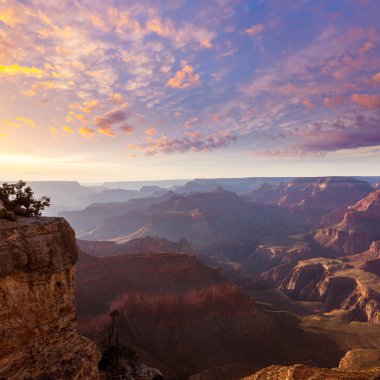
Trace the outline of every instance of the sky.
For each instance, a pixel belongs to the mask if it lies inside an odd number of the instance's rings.
[[[380,0],[101,0],[0,0],[0,178],[8,180],[78,180],[84,182],[126,180],[269,176],[380,175]]]

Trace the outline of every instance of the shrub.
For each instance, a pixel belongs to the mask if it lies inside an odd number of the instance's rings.
[[[26,183],[21,180],[14,184],[4,183],[0,188],[0,205],[2,203],[6,210],[0,210],[0,217],[5,219],[14,220],[15,216],[24,216],[29,217],[36,216],[40,216],[45,207],[50,207],[50,198],[45,196],[40,199],[34,199],[34,193],[30,187],[25,187]]]

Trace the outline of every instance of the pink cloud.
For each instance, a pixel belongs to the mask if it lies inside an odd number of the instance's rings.
[[[115,109],[106,113],[102,115],[96,116],[94,119],[94,124],[97,128],[99,132],[105,135],[114,138],[115,134],[112,130],[112,126],[126,120],[128,116],[127,112],[123,110],[119,109]],[[126,132],[121,126],[120,131]]]
[[[344,149],[354,149],[362,147],[367,147],[380,145],[380,132],[378,126],[380,122],[380,117],[366,117],[362,115],[358,115],[346,118],[339,118],[332,122],[314,122],[303,128],[294,132],[294,136],[298,141],[291,145],[292,150],[310,151],[314,152],[333,151]]]
[[[245,29],[245,33],[253,37],[261,33],[264,29],[264,25],[262,24],[254,24],[249,28]]]
[[[302,101],[302,102],[306,107],[310,109],[314,109],[315,107],[315,103],[314,105],[310,99],[305,99],[303,100]]]
[[[197,131],[187,133],[185,137],[179,138],[177,137],[173,138],[163,135],[159,138],[142,145],[132,147],[138,150],[145,150],[145,154],[151,156],[160,153],[164,154],[183,153],[190,151],[200,152],[201,151],[207,152],[216,149],[224,147],[237,140],[237,136],[233,135],[232,133],[223,131],[213,135],[203,136]]]
[[[351,96],[351,100],[358,105],[363,107],[378,108],[380,107],[380,95],[372,95],[358,94],[354,94]]]
[[[335,97],[327,97],[323,98],[323,102],[325,107],[330,108],[335,108],[343,104],[344,100],[345,99],[341,96],[337,96]]]

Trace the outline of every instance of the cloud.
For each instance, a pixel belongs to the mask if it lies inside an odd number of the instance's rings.
[[[380,145],[380,132],[378,127],[380,122],[379,116],[372,116],[366,117],[362,115],[355,115],[344,118],[338,118],[334,121],[320,122],[311,123],[307,126],[295,132],[294,136],[298,141],[292,144],[291,149],[296,150],[318,152],[327,152],[345,149],[354,149],[362,147],[367,147]]]
[[[69,126],[64,126],[63,129],[65,132],[70,133],[74,133],[74,129]]]
[[[20,16],[16,13],[15,9],[13,9],[10,7],[5,9],[0,10],[0,22],[4,23],[4,24],[9,26],[12,27],[21,22],[22,20]]]
[[[264,29],[264,25],[262,24],[254,24],[249,28],[245,29],[245,33],[253,37],[261,33]]]
[[[135,128],[129,124],[127,123],[123,124],[123,125],[119,127],[119,130],[125,134],[131,134],[133,133]]]
[[[27,125],[33,127],[35,126],[35,122],[31,119],[30,119],[23,117],[17,117],[16,120],[24,124],[25,125]]]
[[[335,97],[327,97],[323,98],[323,102],[325,106],[326,107],[330,108],[334,108],[338,107],[343,104],[344,100],[345,99],[341,96],[337,96]]]
[[[194,70],[192,66],[185,64],[181,70],[177,71],[175,75],[170,79],[166,82],[167,86],[174,88],[186,89],[191,87],[196,86],[201,84],[201,77],[199,73],[195,73],[193,72]]]
[[[189,151],[200,152],[200,151],[207,152],[220,148],[228,146],[231,143],[237,140],[237,136],[233,135],[232,133],[223,131],[216,134],[203,136],[198,132],[194,131],[194,133],[190,133],[186,136],[182,138],[175,137],[173,138],[163,135],[159,138],[138,146],[134,145],[130,147],[137,150],[141,149],[144,150],[146,155],[151,156],[160,153],[165,154],[180,153],[184,153]]]
[[[79,132],[82,136],[86,138],[90,138],[94,136],[95,135],[95,131],[93,129],[86,127],[81,127],[80,129],[79,127]]]
[[[351,96],[351,100],[358,105],[363,107],[367,107],[380,108],[380,95],[372,95],[358,94],[354,94]]]
[[[28,76],[32,76],[38,78],[42,78],[44,74],[44,71],[34,67],[22,66],[16,64],[5,66],[7,65],[0,65],[0,75],[18,75],[20,74]]]
[[[380,72],[376,73],[376,74],[372,76],[372,80],[376,82],[376,83],[380,83]]]
[[[151,136],[155,135],[159,132],[158,131],[156,128],[152,127],[144,131],[144,134],[150,137]]]
[[[216,122],[222,121],[221,120],[222,118],[220,114],[219,114],[216,113],[212,115],[212,120]]]
[[[198,117],[194,117],[196,118],[193,118],[189,120],[187,120],[184,124],[184,128],[188,128],[187,129],[191,128],[200,124],[200,119]]]
[[[303,100],[302,101],[302,102],[306,107],[310,109],[314,109],[315,107],[315,103],[314,105],[310,99],[305,99]]]
[[[127,112],[118,108],[114,110],[108,112],[102,115],[96,116],[94,119],[94,124],[97,128],[99,132],[105,135],[114,138],[115,134],[112,130],[112,126],[121,122],[125,121],[128,117]],[[120,128],[122,131],[124,129]]]

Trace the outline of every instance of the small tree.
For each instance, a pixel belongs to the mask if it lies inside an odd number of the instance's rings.
[[[40,216],[45,207],[50,207],[50,198],[45,196],[40,199],[34,199],[34,193],[30,187],[25,187],[26,183],[21,180],[14,184],[4,183],[0,188],[0,200],[6,210],[0,211],[0,216],[9,219],[13,219],[12,214],[15,216],[24,216],[29,217],[36,216]]]

